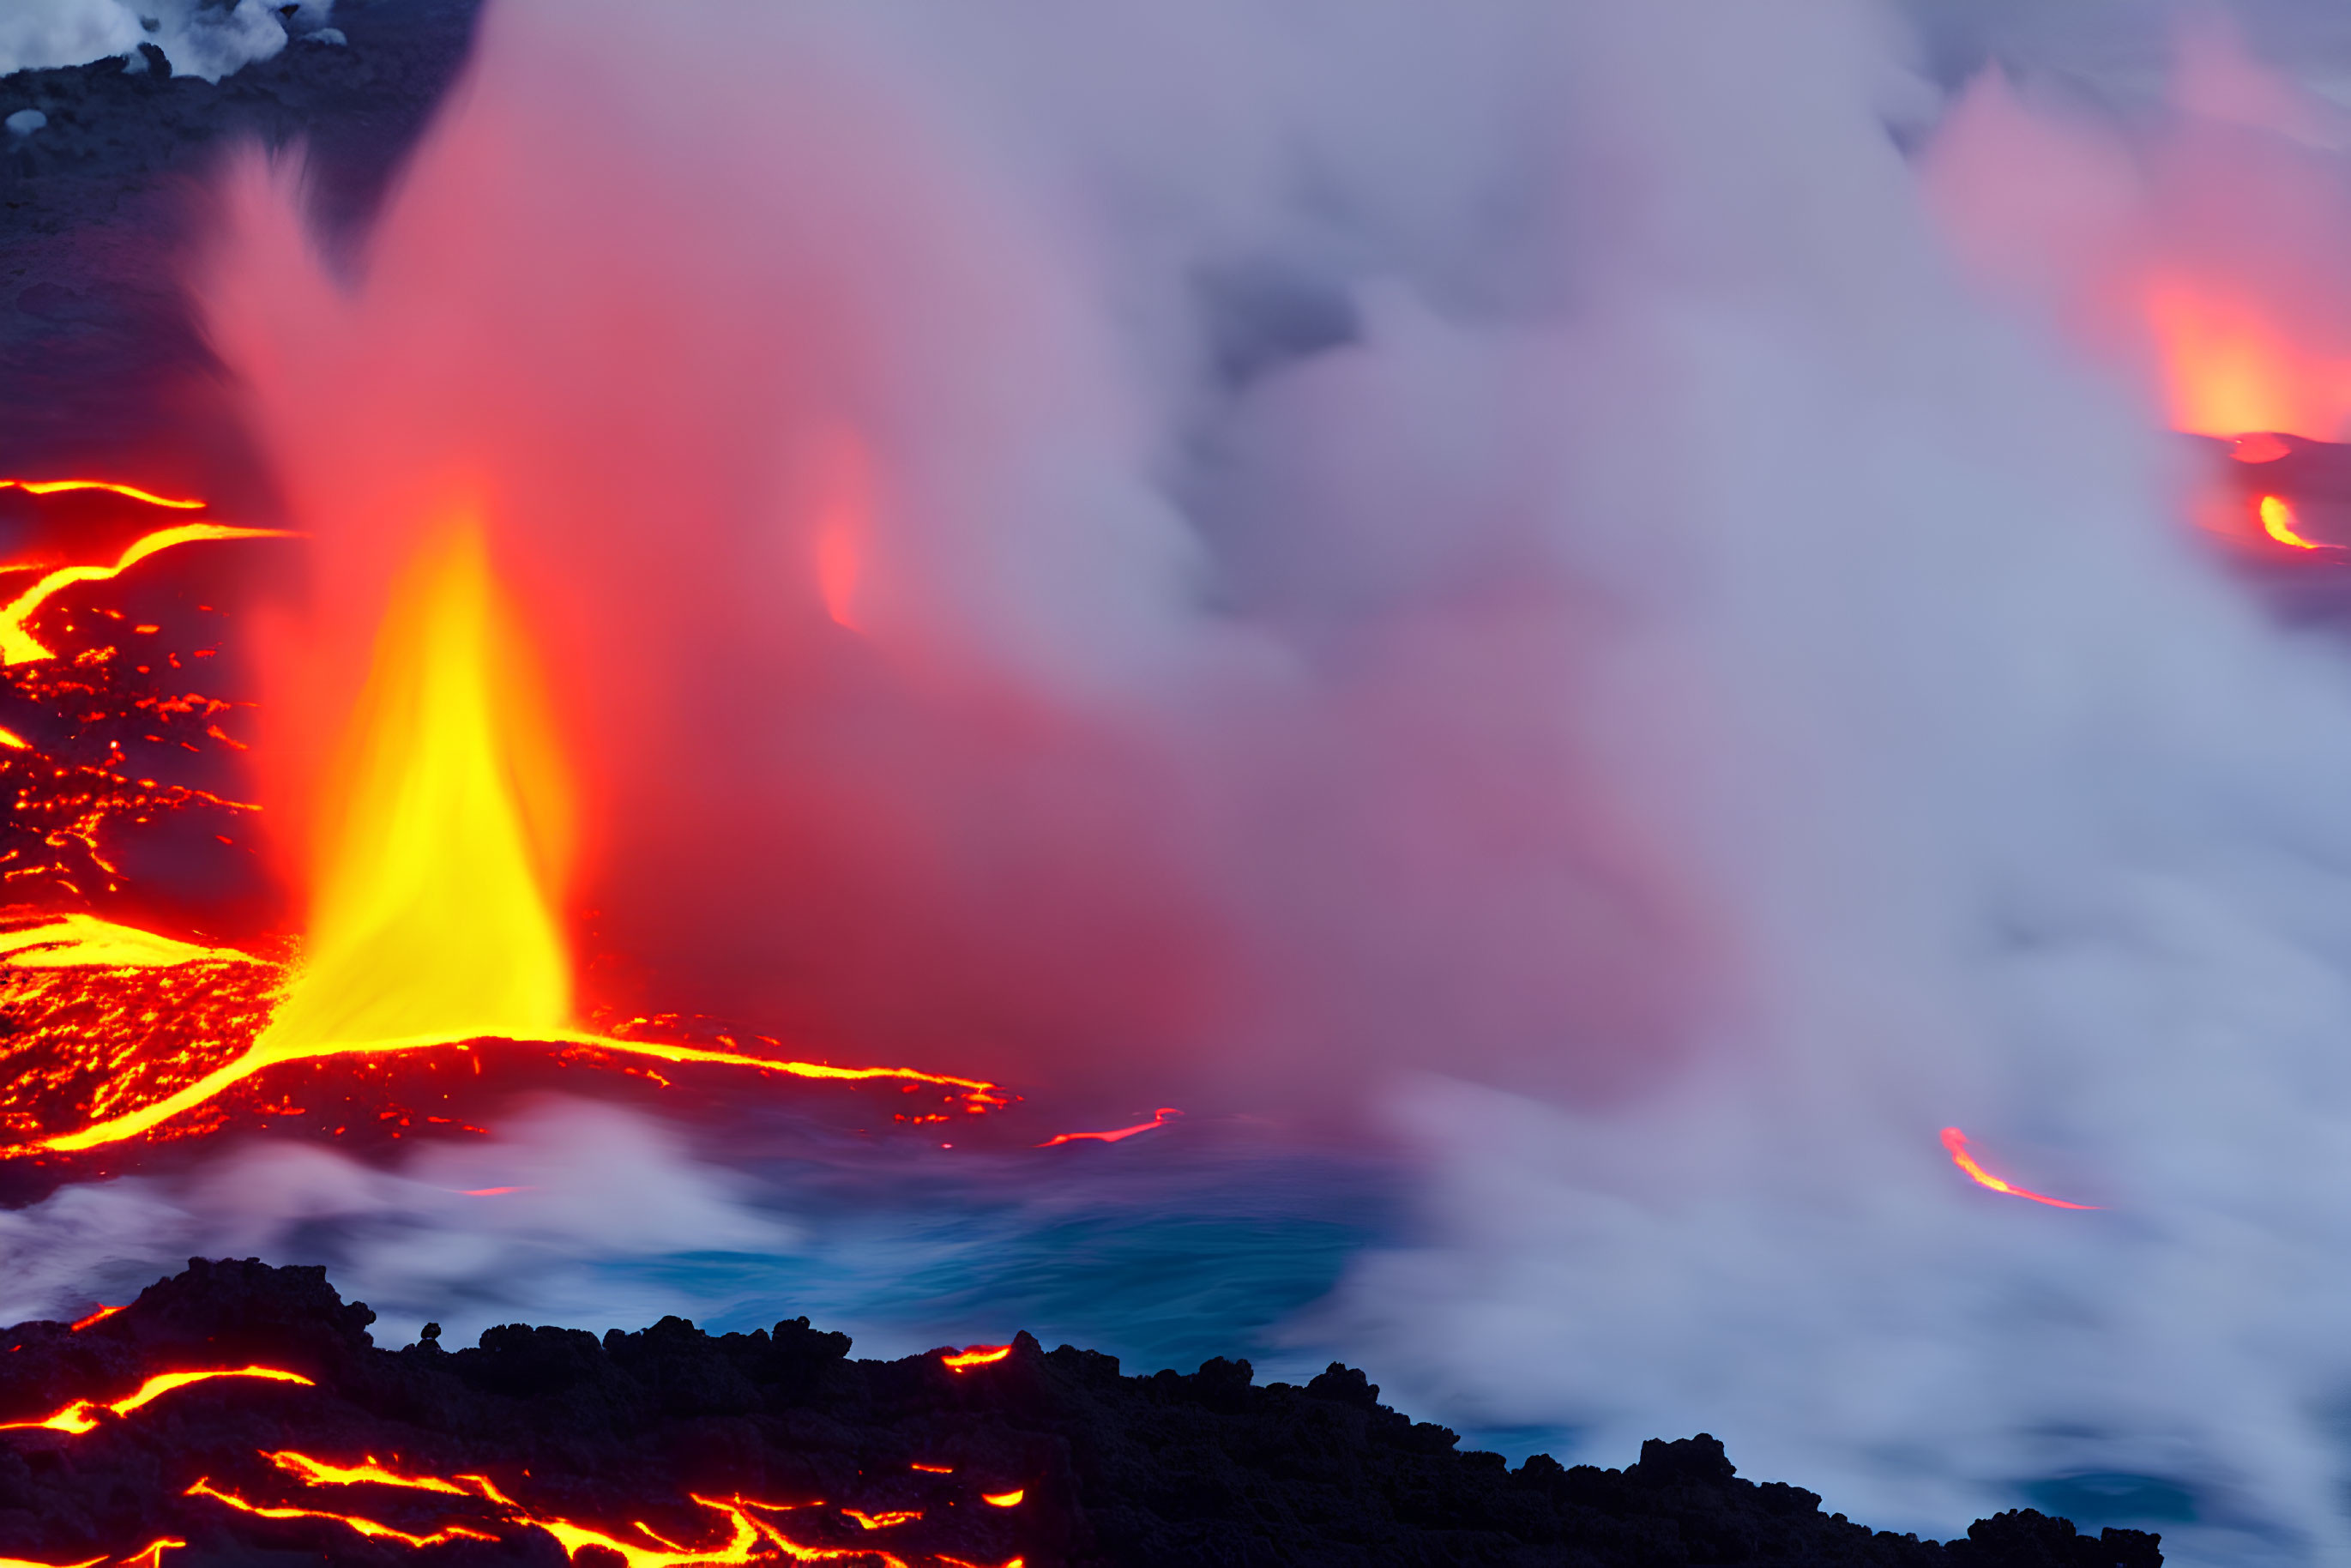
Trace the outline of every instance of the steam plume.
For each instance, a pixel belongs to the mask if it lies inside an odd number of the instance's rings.
[[[2152,396],[1966,290],[1886,125],[1933,105],[1886,16],[1859,5],[1198,4],[797,6],[515,0],[492,11],[469,84],[421,153],[349,287],[311,259],[290,172],[243,166],[206,300],[318,558],[316,616],[279,661],[272,817],[299,816],[395,562],[454,491],[479,499],[566,700],[584,770],[598,936],[651,994],[1010,1078],[1183,1103],[1327,1112],[1383,1099],[1431,1171],[1426,1245],[1372,1260],[1328,1316],[1404,1394],[1487,1422],[1573,1426],[1600,1451],[1697,1426],[1865,1516],[1947,1529],[2032,1479],[2126,1472],[2196,1496],[2180,1562],[2325,1555],[2346,1546],[2321,1406],[2351,1386],[2333,1314],[2347,1288],[2343,1115],[2351,701],[2338,656],[2280,634],[2189,538]],[[2105,1206],[2097,1215],[2040,1210],[1966,1184],[1936,1142],[1956,1122],[2031,1185]]]

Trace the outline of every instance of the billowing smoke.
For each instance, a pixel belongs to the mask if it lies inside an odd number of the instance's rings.
[[[263,4],[263,0],[12,0],[0,13],[0,74],[84,64],[120,56],[134,69],[150,69],[140,47],[148,44],[162,50],[174,75],[193,75],[214,81],[256,60],[270,58],[287,47],[289,31],[341,41],[327,26],[333,0],[302,0],[292,5]]]
[[[292,169],[241,168],[206,301],[298,523],[317,535],[314,612],[279,631],[269,815],[297,821],[393,570],[452,507],[481,510],[560,686],[595,843],[581,882],[605,996],[750,1016],[822,1042],[1147,1104],[1386,1115],[1429,1170],[1426,1245],[1367,1260],[1322,1318],[1402,1396],[1480,1425],[1547,1427],[1616,1462],[1640,1437],[1709,1428],[1755,1473],[1799,1479],[1873,1521],[1945,1529],[2037,1483],[2120,1489],[2123,1511],[2193,1507],[2177,1561],[2343,1552],[2335,1427],[2351,1372],[2334,1315],[2351,1287],[2344,1029],[2351,1019],[2351,669],[2273,627],[2182,524],[2184,477],[2144,387],[2075,358],[2074,338],[1970,291],[1893,135],[1937,110],[1889,18],[1856,5],[1381,4],[643,5],[521,0],[493,6],[471,75],[347,276],[313,258]],[[2061,1213],[1968,1186],[1935,1141],[1953,1123],[2018,1182],[2102,1207]]]

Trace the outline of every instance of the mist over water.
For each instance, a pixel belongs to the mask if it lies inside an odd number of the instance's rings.
[[[1797,1480],[1873,1524],[1943,1531],[2024,1498],[2160,1522],[2176,1563],[2342,1561],[2351,1191],[2351,670],[2337,649],[2279,630],[2187,524],[2190,483],[2143,370],[1970,272],[1905,153],[1945,107],[1895,18],[1860,5],[1352,4],[688,5],[522,0],[493,5],[472,71],[348,277],[313,258],[294,168],[241,165],[203,298],[316,562],[310,620],[277,629],[263,785],[294,876],[318,749],[348,703],[392,574],[452,507],[477,509],[555,681],[584,805],[601,999],[750,1016],[852,1059],[981,1073],[1095,1106],[1169,1103],[1332,1129],[1414,1174],[1413,1226],[1367,1223],[1254,1305],[1178,1296],[1194,1320],[1281,1321],[1367,1242],[1333,1293],[1280,1332],[1366,1364],[1396,1403],[1461,1427],[1547,1429],[1615,1464],[1644,1437],[1713,1430],[1749,1475]],[[795,1305],[923,1315],[856,1291],[874,1256],[957,1256],[903,1191],[831,1194],[841,1212],[899,1216],[793,1274],[825,1204],[783,1202],[793,1180],[634,1121],[622,1141],[677,1247],[530,1199],[511,1223],[559,1281],[531,1302],[597,1322],[674,1299],[734,1308],[787,1278]],[[423,1316],[503,1226],[328,1155],[246,1155],[244,1191],[330,1189],[356,1294]],[[1046,1266],[1072,1236],[1039,1196],[1067,1176],[989,1169],[951,1227]],[[1087,1223],[1169,1225],[1216,1184],[1147,1154]],[[1235,1161],[1293,1224],[1322,1223],[1336,1166]],[[1967,1184],[1936,1141],[1955,1124],[2001,1176],[2098,1209],[2043,1209]],[[998,1274],[951,1260],[925,1274],[958,1322]],[[559,1170],[578,1108],[501,1131]],[[620,1257],[739,1256],[622,1285],[599,1268]],[[21,1225],[53,1225],[121,1189],[57,1197]],[[352,1243],[362,1213],[400,1215],[394,1240]],[[283,1215],[252,1232],[298,1251]]]

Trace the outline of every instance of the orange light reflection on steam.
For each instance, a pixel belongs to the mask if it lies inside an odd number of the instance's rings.
[[[2149,281],[2143,298],[2163,372],[2171,424],[2181,431],[2224,437],[2279,430],[2333,440],[2351,413],[2351,364],[2313,355],[2261,304],[2224,287],[2179,274],[2162,274]]]

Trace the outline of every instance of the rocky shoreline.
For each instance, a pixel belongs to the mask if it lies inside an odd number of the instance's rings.
[[[167,1563],[173,1568],[405,1563],[426,1552],[437,1568],[564,1563],[680,1568],[695,1563],[837,1561],[856,1568],[1037,1568],[1363,1565],[1886,1564],[1888,1568],[2158,1568],[2158,1537],[2113,1528],[2094,1538],[2030,1510],[2000,1514],[1948,1544],[1868,1530],[1793,1485],[1741,1479],[1712,1437],[1652,1442],[1623,1470],[1458,1450],[1455,1433],[1388,1409],[1363,1372],[1335,1364],[1303,1386],[1255,1383],[1247,1362],[1213,1359],[1190,1375],[1123,1375],[1114,1357],[1034,1341],[885,1361],[852,1360],[851,1340],[794,1318],[754,1333],[711,1335],[674,1316],[637,1333],[509,1324],[453,1352],[431,1337],[395,1351],[373,1345],[365,1305],[343,1302],[319,1269],[196,1260],[123,1308],[78,1325],[36,1322],[0,1333],[0,1558],[47,1564]],[[213,1375],[159,1387],[159,1374]]]

